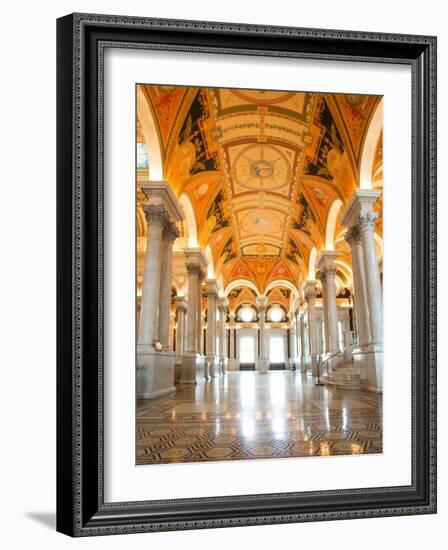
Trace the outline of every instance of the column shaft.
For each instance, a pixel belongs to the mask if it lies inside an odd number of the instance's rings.
[[[173,224],[169,224],[165,229],[163,235],[163,253],[162,270],[163,276],[160,281],[159,316],[159,340],[162,344],[164,349],[169,349],[169,334],[170,324],[171,302],[172,274],[172,267],[173,245],[174,240],[179,236],[179,232]]]
[[[358,337],[358,345],[362,347],[366,346],[370,341],[370,332],[369,309],[367,294],[365,272],[363,250],[361,240],[361,234],[359,228],[356,226],[347,231],[346,240],[349,244],[351,248],[352,259],[353,285],[354,302],[356,322]]]
[[[317,339],[316,309],[315,308],[315,289],[309,287],[306,292],[306,297],[308,313],[309,344],[310,350],[310,354],[313,364],[316,360],[316,357],[318,352]]]
[[[203,355],[203,325],[202,302],[202,290],[203,274],[201,270],[198,276],[197,281],[198,288],[197,291],[197,318],[196,316],[197,324],[197,353]]]
[[[235,314],[230,314],[230,350],[229,359],[235,359],[235,353],[234,355],[235,345]]]
[[[336,295],[336,291],[335,276],[336,270],[332,268],[328,268],[325,273],[326,281],[327,310],[329,342],[329,351],[334,352],[339,350],[338,327],[338,319]]]
[[[206,353],[208,357],[214,357],[216,354],[216,293],[207,293],[207,321],[206,344]]]
[[[322,293],[323,316],[324,332],[324,342],[325,352],[329,353],[331,348],[330,339],[330,333],[328,319],[328,310],[327,289],[327,285],[325,273],[321,272],[320,277]]]
[[[152,345],[157,338],[161,272],[162,256],[162,236],[163,230],[167,217],[166,211],[162,207],[151,205],[145,205],[144,208],[148,226],[148,234],[145,258],[143,285],[141,304],[140,321],[140,333],[139,344]]]
[[[364,263],[369,311],[370,327],[371,343],[374,344],[382,343],[382,298],[381,283],[378,263],[378,259],[376,254],[374,236],[374,229],[377,216],[372,213],[368,212],[360,215],[360,222],[364,260]]]
[[[197,353],[197,315],[198,311],[197,300],[199,267],[195,264],[186,263],[186,266],[188,274],[188,286],[187,309],[186,330],[185,347],[185,351],[191,353]]]
[[[184,350],[185,321],[185,317],[186,305],[184,298],[181,299],[177,298],[176,301],[177,328],[176,331],[176,357],[179,358],[183,354]]]

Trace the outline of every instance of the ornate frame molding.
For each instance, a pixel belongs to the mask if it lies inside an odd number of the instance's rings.
[[[72,536],[84,536],[153,531],[218,527],[435,513],[436,509],[436,37],[282,27],[85,14],[73,14],[58,20],[58,107],[58,200],[58,453],[57,530]],[[103,388],[103,140],[103,49],[111,46],[118,48],[147,48],[176,51],[207,52],[406,64],[412,66],[412,187],[413,311],[412,390],[413,435],[412,440],[412,486],[364,489],[154,501],[104,503],[102,426]]]

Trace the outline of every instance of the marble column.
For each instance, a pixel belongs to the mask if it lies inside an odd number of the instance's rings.
[[[326,304],[326,313],[328,332],[328,348],[327,352],[333,353],[339,350],[338,325],[338,318],[336,294],[337,289],[335,280],[336,270],[335,260],[339,254],[337,251],[326,250],[321,252],[317,262],[317,266],[323,275],[323,285],[325,286]]]
[[[168,219],[166,211],[163,206],[147,205],[143,205],[144,210],[147,222],[148,230],[148,234],[145,258],[143,283],[140,318],[140,331],[139,344],[154,348],[154,343],[157,339],[158,320],[160,289],[162,258],[162,237],[165,225]]]
[[[202,269],[198,275],[197,282],[198,286],[197,293],[197,318],[196,316],[197,324],[197,353],[203,355],[203,325],[202,294],[202,284],[204,280],[204,273]]]
[[[217,303],[218,289],[216,280],[212,279],[208,279],[204,282],[206,283],[207,299],[207,319],[206,342],[206,361],[209,366],[208,373],[210,377],[214,377],[219,376],[219,361],[217,357],[216,343],[217,335]]]
[[[235,313],[230,313],[229,316],[230,339],[230,343],[229,366],[229,370],[237,370],[235,354],[235,320],[236,316]]]
[[[202,271],[201,267],[194,263],[188,263],[187,261],[186,266],[188,277],[187,312],[186,327],[185,351],[196,354],[198,349],[197,336],[198,320],[197,322],[198,308],[198,278]]]
[[[183,213],[167,181],[156,182],[139,179],[137,184],[145,197],[142,207],[148,223],[147,243],[144,264],[140,319],[140,330],[137,348],[136,390],[138,399],[148,399],[158,397],[175,391],[175,353],[169,349],[169,335],[171,284],[171,274],[167,281],[168,288],[162,285],[163,272],[170,269],[171,252],[166,250],[166,231],[178,234],[174,224],[183,219]],[[160,345],[160,337],[162,337],[164,346]]]
[[[256,301],[257,303],[259,314],[259,339],[260,343],[259,348],[259,355],[256,363],[256,367],[257,371],[264,374],[268,372],[269,368],[269,362],[267,356],[265,326],[266,318],[267,296],[259,296]]]
[[[296,345],[296,336],[295,315],[293,311],[289,311],[288,317],[290,322],[289,332],[290,348],[290,356],[289,367],[292,368],[295,364],[295,360],[297,352]]]
[[[302,370],[303,341],[302,338],[303,338],[302,333],[302,319],[299,313],[297,311],[296,313],[296,317],[297,345],[297,361],[296,368],[298,367]]]
[[[220,374],[224,374],[227,370],[227,355],[226,351],[227,347],[226,342],[227,338],[226,321],[228,300],[224,297],[220,297],[217,302],[219,314],[219,322],[218,327],[219,335],[218,339],[219,343],[219,352],[220,370]]]
[[[165,350],[169,348],[169,339],[172,285],[172,268],[173,246],[175,239],[179,237],[179,231],[173,223],[169,222],[165,226],[163,233],[163,247],[162,274],[160,284],[159,313],[159,324],[158,328],[159,340]]]
[[[187,303],[184,296],[179,296],[175,298],[176,315],[177,319],[176,336],[176,360],[179,361],[184,351],[185,325],[186,311],[187,307]]]
[[[321,284],[322,300],[323,317],[324,333],[324,341],[325,353],[330,353],[330,337],[328,321],[328,311],[327,292],[326,277],[324,272],[320,272],[318,278]]]
[[[348,228],[347,238],[352,248],[352,258],[354,265],[354,295],[360,344],[367,340],[367,345],[363,345],[353,351],[353,359],[361,377],[361,386],[365,389],[377,392],[382,392],[383,349],[382,318],[382,292],[378,261],[375,245],[374,232],[377,215],[373,210],[374,205],[380,196],[382,191],[367,189],[356,189],[341,217],[341,224]],[[369,338],[367,334],[367,318],[368,320]],[[361,247],[358,241],[360,235]],[[368,315],[364,314],[368,309]]]
[[[185,342],[185,331],[186,315],[187,303],[184,296],[177,296],[175,298],[176,316],[177,320],[175,338],[176,357],[175,362],[175,379],[176,383],[180,381],[181,375],[182,356],[184,352]]]
[[[382,291],[378,260],[375,248],[374,233],[375,224],[377,219],[377,214],[372,212],[361,212],[359,223],[362,237],[362,242],[366,283],[367,295],[369,310],[371,344],[375,346],[382,343],[383,339],[382,324]]]
[[[175,346],[175,321],[176,313],[174,309],[170,312],[169,333],[169,348],[170,350],[174,350]]]
[[[316,296],[316,287],[317,281],[313,280],[309,280],[304,282],[304,297],[307,304],[308,320],[309,342],[309,359],[308,361],[311,366],[311,371],[312,375],[317,375],[317,358],[318,350],[317,335],[316,312],[315,300]]]
[[[351,249],[352,261],[353,283],[354,304],[357,330],[358,340],[358,345],[362,348],[368,345],[370,341],[370,332],[369,309],[368,305],[365,274],[363,253],[360,230],[358,226],[354,226],[347,231],[345,238]]]

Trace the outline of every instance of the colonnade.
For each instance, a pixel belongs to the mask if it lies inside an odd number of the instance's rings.
[[[348,228],[345,237],[351,251],[353,280],[352,292],[355,312],[354,316],[357,340],[345,354],[338,354],[340,347],[338,329],[339,314],[337,305],[335,276],[337,269],[338,252],[331,250],[325,250],[320,253],[316,266],[319,272],[318,280],[306,280],[302,287],[304,302],[298,321],[301,325],[297,331],[300,336],[300,363],[303,370],[310,368],[313,374],[317,374],[317,367],[319,351],[316,299],[318,285],[320,285],[322,301],[322,317],[324,329],[324,353],[328,356],[334,356],[330,360],[333,365],[346,361],[349,355],[358,369],[363,388],[375,391],[382,391],[382,381],[383,331],[382,324],[382,288],[374,235],[377,216],[373,208],[380,195],[380,191],[357,189],[353,195],[341,217],[341,224]],[[344,343],[345,347],[350,344],[346,338]]]
[[[183,219],[183,214],[167,182],[151,182],[140,186],[147,199],[143,205],[147,226],[147,243],[144,261],[139,333],[137,349],[137,393],[140,398],[155,397],[175,390],[175,382],[194,383],[218,376],[235,367],[235,337],[236,321],[234,312],[227,314],[227,299],[219,294],[217,280],[206,277],[207,259],[200,248],[183,248],[187,278],[186,295],[174,297],[176,326],[174,339],[170,339],[170,328],[173,244],[180,234],[176,224]],[[375,191],[356,190],[340,220],[347,229],[345,238],[350,247],[352,258],[354,304],[358,345],[353,350],[353,356],[361,371],[365,388],[380,391],[382,375],[382,314],[381,283],[374,237],[376,217],[372,208],[380,193]],[[338,325],[341,316],[336,297],[336,278],[338,251],[323,249],[317,260],[318,279],[305,280],[301,288],[303,300],[289,312],[289,355],[291,363],[304,372],[316,373],[318,357],[322,352],[336,355],[340,348]],[[259,342],[255,368],[260,372],[267,372],[269,365],[266,337],[266,310],[268,300],[266,296],[257,296]],[[207,298],[206,329],[205,341],[202,297],[203,287]],[[319,286],[321,291],[322,307],[315,306]],[[319,332],[322,323],[324,338]],[[350,330],[346,324],[345,333]]]

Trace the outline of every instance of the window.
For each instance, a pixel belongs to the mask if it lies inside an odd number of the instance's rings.
[[[250,307],[243,307],[239,313],[239,317],[242,322],[248,323],[253,322],[255,317],[254,312],[254,310]]]
[[[274,307],[270,309],[269,314],[269,318],[271,322],[276,323],[281,322],[284,316],[282,309],[279,307]]]
[[[269,363],[284,363],[285,361],[284,339],[280,336],[281,337],[271,337],[269,340]]]
[[[242,336],[239,340],[239,349],[240,363],[246,364],[247,363],[255,363],[255,338],[251,336]]]

